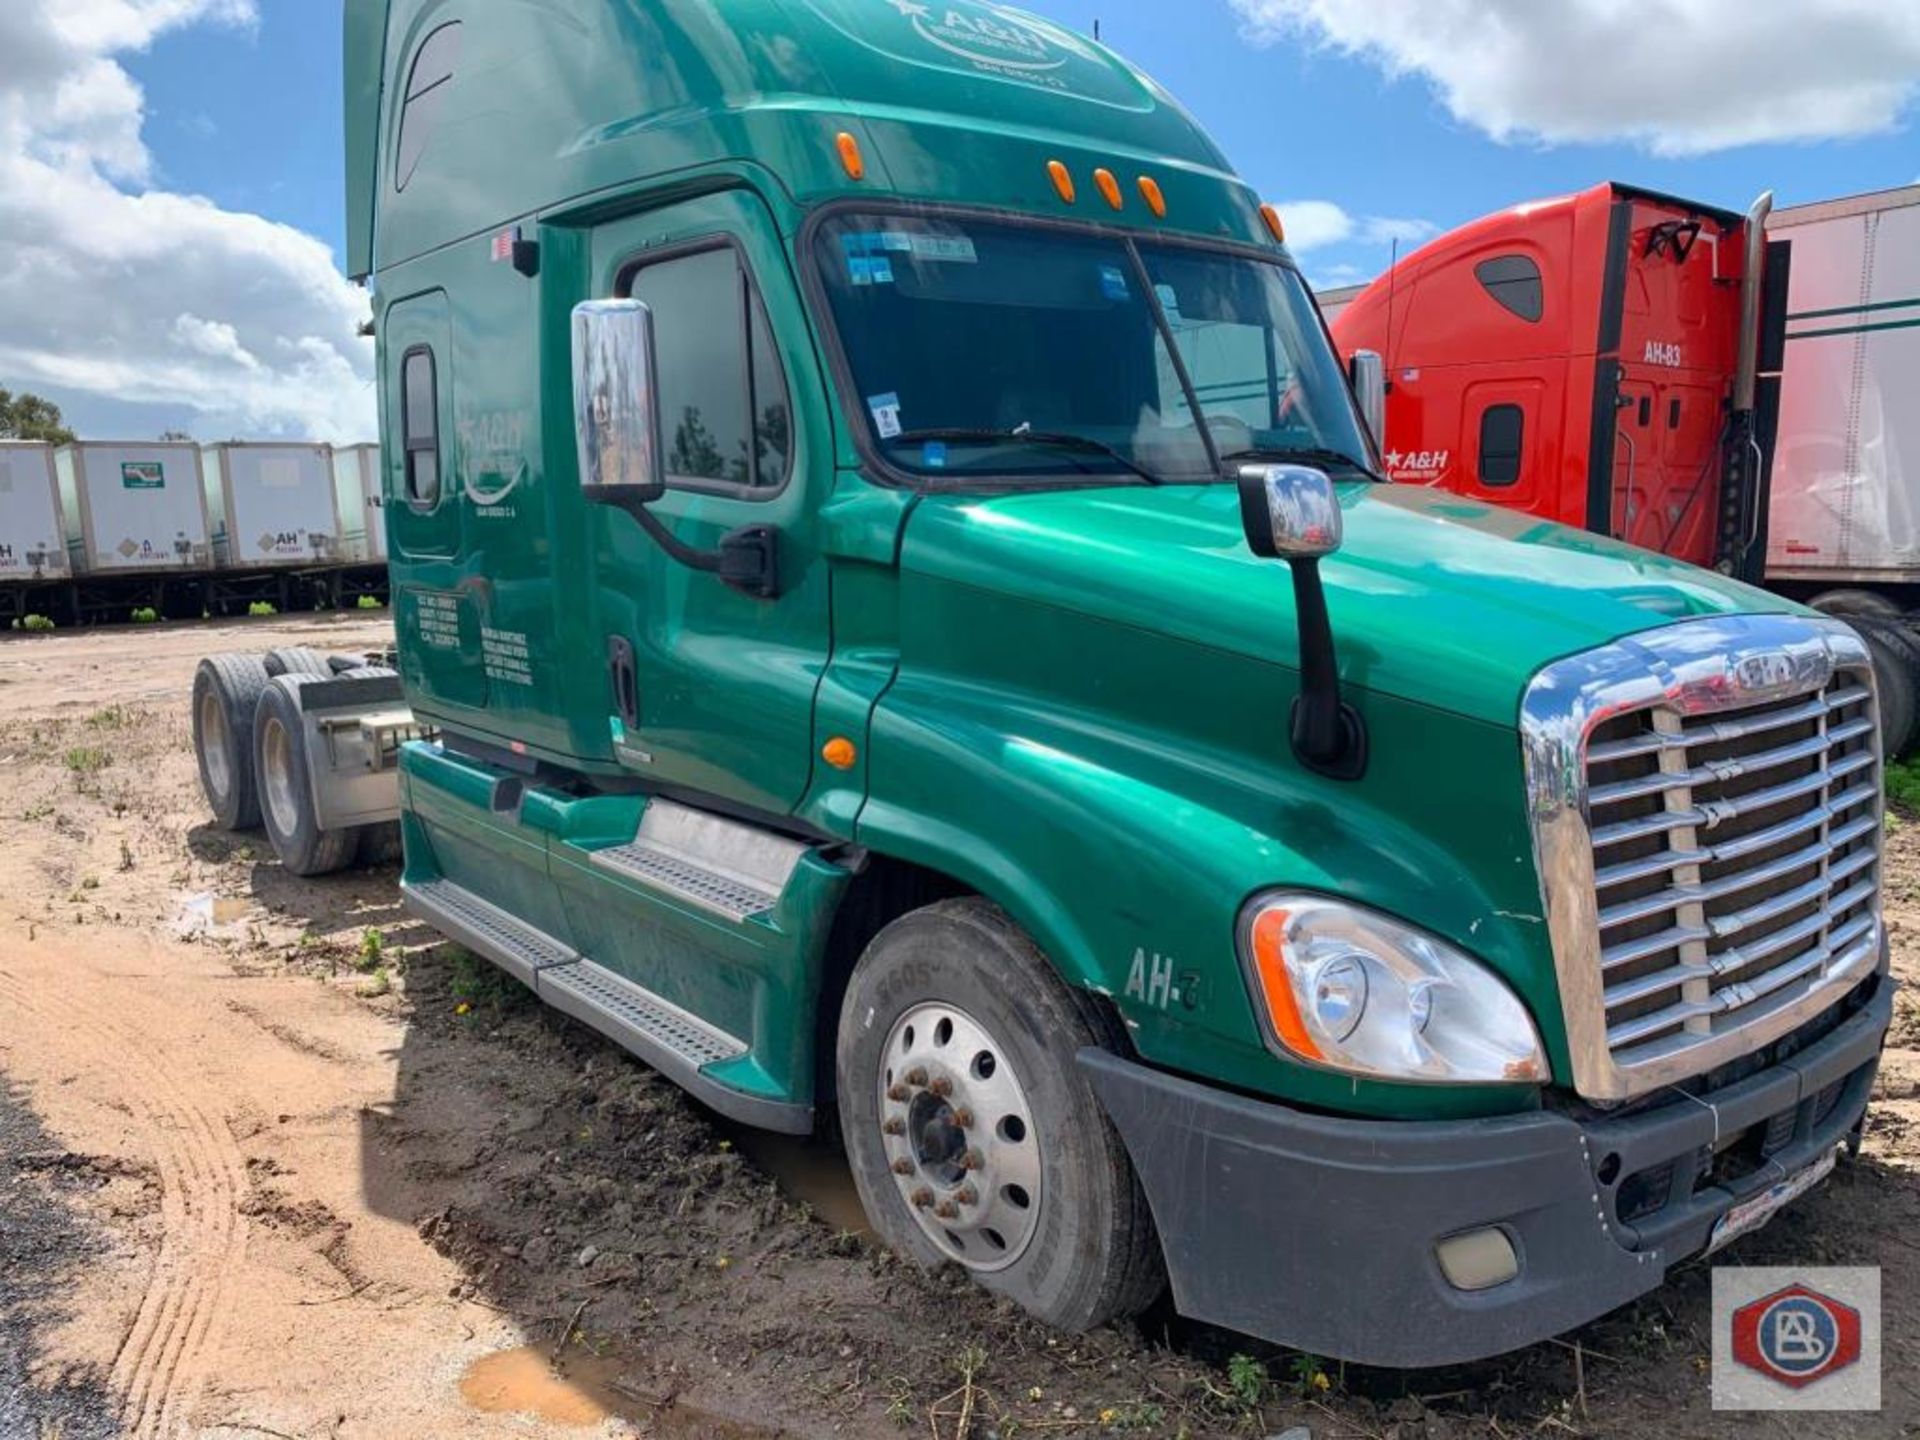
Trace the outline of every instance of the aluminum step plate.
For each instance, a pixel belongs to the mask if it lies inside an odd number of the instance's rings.
[[[594,866],[629,878],[739,923],[771,909],[778,903],[779,893],[755,886],[736,876],[715,871],[687,858],[640,839],[629,844],[593,852],[591,859]]]
[[[600,1030],[659,1068],[671,1072],[675,1060],[692,1069],[741,1057],[749,1046],[592,960],[583,960],[575,964],[543,970],[537,980],[537,992],[554,1007]]]
[[[409,910],[450,937],[492,961],[531,988],[540,970],[577,963],[580,955],[543,932],[453,882],[436,880],[416,885],[402,883],[403,900]]]

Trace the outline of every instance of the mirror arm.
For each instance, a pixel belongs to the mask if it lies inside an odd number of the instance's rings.
[[[640,500],[621,499],[610,501],[634,517],[646,534],[677,562],[695,571],[717,575],[728,586],[759,598],[776,598],[779,593],[777,530],[764,524],[741,527],[725,534],[718,549],[705,550],[686,544]]]
[[[1334,641],[1317,557],[1294,557],[1290,561],[1298,629],[1301,688],[1290,717],[1291,744],[1301,764],[1330,778],[1355,781],[1365,773],[1368,757],[1367,733],[1359,714],[1342,700]]]

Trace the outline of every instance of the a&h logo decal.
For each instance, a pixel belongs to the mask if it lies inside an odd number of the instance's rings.
[[[916,33],[927,42],[958,57],[988,67],[1028,73],[1056,70],[1065,64],[1067,57],[1050,42],[1049,38],[1031,24],[991,6],[968,3],[940,3],[936,0],[889,0],[895,9],[910,21]]]

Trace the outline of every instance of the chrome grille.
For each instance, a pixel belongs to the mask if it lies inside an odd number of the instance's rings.
[[[1792,1006],[1839,972],[1865,970],[1878,946],[1880,776],[1871,683],[1858,670],[1836,669],[1818,690],[1724,710],[1678,709],[1662,701],[1604,719],[1588,733],[1585,755],[1585,808],[1592,849],[1606,1050],[1620,1068],[1644,1065],[1755,1024]]]

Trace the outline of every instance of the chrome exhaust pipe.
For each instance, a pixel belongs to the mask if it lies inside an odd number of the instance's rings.
[[[1758,197],[1747,211],[1744,265],[1742,284],[1739,338],[1731,408],[1737,414],[1751,413],[1754,408],[1757,380],[1762,271],[1766,246],[1765,226],[1773,205],[1773,192],[1769,190]]]

